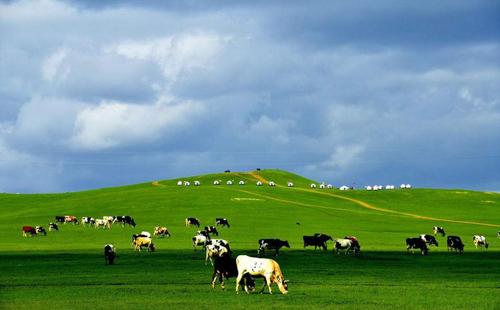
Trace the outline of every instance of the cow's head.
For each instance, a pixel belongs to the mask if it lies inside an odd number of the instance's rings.
[[[288,292],[288,282],[290,281],[282,279],[278,282],[278,286],[282,294],[287,294]]]
[[[155,251],[155,247],[153,243],[150,243],[149,247],[148,245],[148,249],[150,252],[154,252]]]

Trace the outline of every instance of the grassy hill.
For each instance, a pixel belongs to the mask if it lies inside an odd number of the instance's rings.
[[[169,306],[212,307],[216,304],[239,308],[271,306],[292,308],[315,307],[354,308],[383,308],[387,307],[457,309],[500,309],[500,238],[495,237],[500,228],[500,194],[457,190],[418,189],[370,192],[361,190],[341,192],[337,190],[309,189],[310,180],[281,170],[256,171],[205,175],[74,193],[31,195],[0,194],[0,229],[3,236],[0,248],[0,306],[13,309],[39,307],[74,308],[106,308],[127,307],[155,308]],[[235,253],[256,256],[257,239],[269,237],[287,239],[292,247],[284,250],[277,259],[286,277],[291,280],[289,295],[235,295],[233,279],[229,280],[226,291],[212,290],[209,285],[212,268],[204,264],[202,251],[193,252],[190,240],[197,228],[184,227],[184,219],[189,216],[198,217],[203,225],[213,225],[215,217],[227,217],[232,228],[221,228],[221,237],[229,241]],[[111,230],[106,230],[62,224],[59,232],[49,232],[46,237],[22,238],[20,229],[24,225],[47,225],[57,215],[91,216],[97,218],[106,215],[132,215],[138,224],[136,228],[114,226]],[[464,256],[447,252],[445,238],[439,237],[440,247],[431,249],[428,257],[406,253],[404,238],[430,232],[434,225],[444,226],[448,234],[461,236],[466,245]],[[301,236],[321,232],[338,237],[354,235],[360,239],[362,254],[358,257],[334,256],[330,250],[326,252],[303,249]],[[130,235],[162,225],[169,228],[173,238],[156,239],[157,253],[136,253],[131,248]],[[117,245],[119,255],[116,266],[104,266],[102,249],[105,242]],[[490,243],[489,251],[476,250],[471,243],[473,234],[484,234]],[[178,180],[194,182],[199,179],[201,186],[176,186]],[[256,186],[257,180],[277,182],[278,187]],[[225,185],[227,180],[246,181],[246,185]],[[221,180],[223,185],[213,186],[213,180]],[[294,182],[295,188],[285,187],[288,181]]]

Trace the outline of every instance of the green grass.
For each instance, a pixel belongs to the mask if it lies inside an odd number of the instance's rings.
[[[309,190],[311,180],[279,170],[264,170],[258,173],[264,178],[286,187],[286,181],[294,181],[296,188],[256,186],[254,175],[247,173],[218,174],[161,181],[156,187],[149,183],[74,193],[34,195],[0,194],[0,309],[54,308],[59,309],[104,308],[147,308],[190,307],[200,309],[221,306],[232,308],[307,308],[364,309],[387,308],[424,309],[500,309],[500,239],[495,236],[500,228],[500,195],[470,191],[421,189],[372,192],[363,191]],[[273,285],[274,294],[234,294],[234,278],[226,282],[226,291],[209,287],[212,268],[205,265],[202,251],[193,252],[190,240],[197,228],[183,226],[186,216],[198,217],[204,225],[213,225],[214,217],[227,217],[232,228],[221,228],[221,237],[229,241],[235,253],[256,256],[257,239],[273,237],[289,240],[292,248],[283,250],[277,259],[286,278],[290,279],[289,294],[283,297]],[[114,226],[111,231],[71,225],[60,225],[60,232],[49,232],[46,237],[23,238],[20,230],[23,225],[47,225],[55,216],[68,214],[77,216],[132,215],[138,224],[136,228]],[[466,246],[464,255],[446,252],[445,238],[439,237],[440,247],[432,247],[427,257],[406,253],[404,241],[406,237],[430,232],[434,224],[444,226],[448,233],[461,236]],[[357,258],[302,248],[302,235],[323,232],[339,238],[352,233],[360,239],[363,253]],[[148,230],[160,225],[168,226],[173,238],[156,239],[157,253],[133,252],[130,241],[132,233]],[[115,243],[119,256],[114,266],[105,266],[101,251],[105,243]],[[420,219],[393,212],[401,212],[437,218],[499,225],[495,227]],[[490,243],[490,250],[474,249],[471,239],[474,234],[484,234]],[[245,186],[211,185],[214,179],[249,181]],[[373,210],[329,194],[334,194],[368,203],[390,212]],[[201,180],[202,187],[180,187],[174,184],[179,180]]]

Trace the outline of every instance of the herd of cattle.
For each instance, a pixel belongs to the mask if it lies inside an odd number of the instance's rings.
[[[224,289],[224,279],[236,276],[236,293],[241,285],[247,293],[255,290],[255,277],[265,278],[261,293],[267,285],[271,294],[271,284],[275,283],[283,294],[287,294],[288,288],[287,283],[277,262],[271,259],[241,255],[234,258],[228,240],[213,238],[219,236],[218,228],[231,228],[229,221],[225,218],[215,218],[215,226],[204,226],[204,230],[198,230],[192,238],[192,245],[195,252],[200,245],[205,251],[205,264],[211,263],[214,268],[211,285],[213,288],[218,278],[222,289]],[[346,236],[340,239],[334,239],[329,235],[320,233],[308,236],[303,236],[303,247],[314,246],[315,250],[320,249],[327,250],[327,241],[333,241],[333,253],[359,255],[361,248],[358,239],[354,236]],[[110,229],[113,224],[128,225],[135,228],[136,224],[132,217],[127,215],[119,216],[105,216],[99,220],[91,217],[82,217],[80,222],[75,216],[55,216],[55,222],[49,223],[49,231],[59,231],[58,224],[70,224]],[[428,255],[429,246],[438,246],[437,235],[446,236],[444,227],[433,226],[434,235],[424,234],[406,239],[407,252],[419,249],[422,255]],[[278,257],[281,247],[291,248],[289,242],[285,240],[267,238],[258,240],[258,255],[264,255],[267,250],[274,250],[274,254]],[[151,253],[156,250],[151,233],[143,230],[140,234],[132,234],[132,246],[136,251],[140,251],[144,248]],[[464,244],[459,236],[447,236],[447,241],[448,251],[464,252]],[[23,236],[48,235],[43,226],[23,226],[22,230]],[[104,248],[105,264],[113,265],[116,257],[116,247],[112,244],[106,244]],[[490,246],[483,235],[473,235],[473,242],[476,248],[481,247],[487,248]],[[170,233],[166,227],[155,227],[153,236],[160,237],[171,237]],[[187,217],[185,221],[185,226],[195,226],[200,229],[200,221],[193,217]]]

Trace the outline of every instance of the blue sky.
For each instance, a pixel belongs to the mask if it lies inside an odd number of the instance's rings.
[[[257,167],[287,169],[314,179],[339,185],[399,184],[404,182],[420,187],[462,188],[500,191],[500,4],[495,1],[376,1],[259,1],[250,3],[235,1],[42,1],[0,1],[0,192],[60,192],[121,185],[226,170],[249,170]]]

